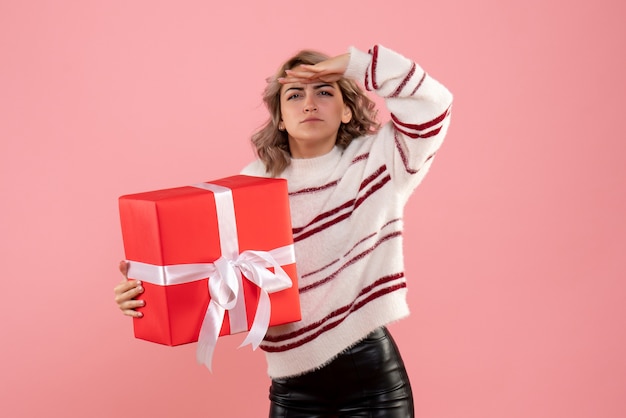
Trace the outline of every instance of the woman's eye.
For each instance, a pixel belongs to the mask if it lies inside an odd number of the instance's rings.
[[[331,96],[332,96],[332,93],[328,91],[320,91],[320,95]]]
[[[287,100],[291,100],[300,96],[300,94],[296,93],[293,94],[289,96],[288,96]]]

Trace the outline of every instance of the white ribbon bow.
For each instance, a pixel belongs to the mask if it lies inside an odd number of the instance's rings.
[[[203,363],[212,371],[211,362],[216,343],[223,323],[225,311],[229,310],[229,318],[231,326],[231,332],[239,332],[247,329],[247,320],[245,314],[245,305],[242,314],[234,313],[238,302],[244,300],[241,291],[242,276],[252,282],[260,288],[260,296],[253,323],[248,334],[240,347],[251,345],[255,350],[261,344],[269,326],[271,307],[269,294],[292,287],[291,278],[287,275],[271,252],[257,251],[243,251],[234,262],[221,257],[214,262],[216,274],[209,276],[208,286],[211,298],[200,332],[198,340],[197,357],[198,362]],[[279,248],[284,254],[278,258],[296,260],[287,253],[293,254],[293,246]],[[273,273],[266,267],[274,267]],[[281,264],[292,264],[288,262]]]

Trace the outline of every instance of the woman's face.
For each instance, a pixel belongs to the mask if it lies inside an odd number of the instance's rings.
[[[314,82],[312,83],[296,83],[286,84],[281,87],[280,98],[282,124],[288,135],[291,154],[293,158],[308,158],[323,155],[331,150],[335,144],[340,123],[348,123],[352,115],[350,108],[344,103],[341,91],[337,83]]]

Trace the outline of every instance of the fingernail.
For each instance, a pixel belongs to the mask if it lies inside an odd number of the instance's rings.
[[[140,318],[143,317],[143,313],[139,312],[138,311],[138,316],[136,316]]]
[[[144,290],[142,286],[138,286],[137,289],[139,292],[143,292],[143,290]]]
[[[139,279],[136,283],[138,286],[142,284],[142,283]]]

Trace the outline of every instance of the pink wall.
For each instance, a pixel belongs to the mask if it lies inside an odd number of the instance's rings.
[[[612,0],[573,2],[561,0],[408,2],[403,0],[350,2],[238,2],[118,0],[4,1],[0,5],[0,252],[4,277],[1,282],[0,415],[10,417],[262,417],[267,415],[267,380],[262,353],[236,349],[240,336],[221,339],[216,353],[214,375],[195,363],[195,345],[169,348],[133,339],[130,322],[114,306],[112,288],[120,280],[115,265],[123,257],[116,199],[121,194],[192,183],[233,174],[253,157],[247,139],[264,117],[259,96],[265,79],[282,59],[300,47],[313,47],[335,54],[353,45],[366,49],[376,41],[414,58],[455,93],[454,117],[448,138],[428,178],[410,202],[406,218],[407,271],[413,317],[391,326],[405,356],[415,392],[418,416],[435,418],[624,417],[626,413],[626,218],[623,101],[626,96],[625,3]]]

